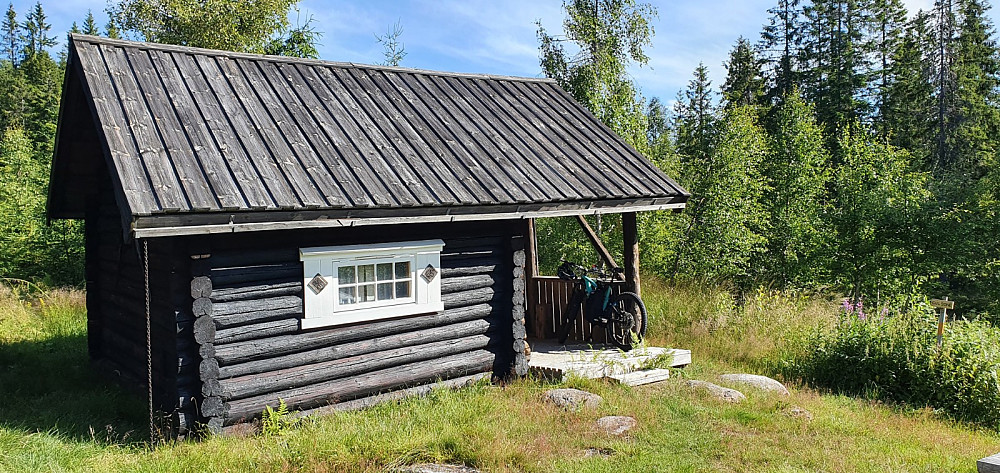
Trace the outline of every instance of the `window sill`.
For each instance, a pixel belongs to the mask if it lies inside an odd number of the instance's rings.
[[[342,325],[392,318],[402,317],[412,315],[425,314],[444,311],[444,303],[439,301],[434,303],[376,307],[351,311],[340,312],[334,315],[321,317],[307,317],[302,319],[300,323],[300,329],[309,329]]]

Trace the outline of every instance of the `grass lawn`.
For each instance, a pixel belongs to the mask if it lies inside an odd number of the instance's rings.
[[[833,321],[835,305],[822,299],[760,293],[738,306],[726,293],[715,290],[667,287],[650,281],[644,289],[651,314],[651,342],[692,349],[695,362],[689,369],[674,371],[675,381],[634,388],[581,380],[567,384],[602,395],[606,401],[597,409],[569,413],[542,402],[542,392],[552,387],[530,379],[504,387],[481,385],[457,391],[437,391],[427,397],[304,421],[280,435],[170,443],[149,452],[141,442],[145,435],[145,401],[104,383],[91,372],[87,360],[83,294],[57,290],[38,298],[0,296],[0,471],[219,471],[384,471],[410,463],[434,461],[468,464],[489,471],[777,471],[975,471],[975,460],[1000,450],[1000,435],[951,421],[927,409],[906,409],[854,398],[824,394],[791,383],[792,395],[784,398],[744,389],[749,399],[739,405],[726,404],[683,386],[681,378],[713,379],[719,373],[734,371],[768,372],[783,353],[799,349],[804,332]],[[604,415],[636,416],[640,427],[627,439],[612,438],[596,430],[593,421]],[[812,412],[812,419],[790,416],[787,410],[794,405]],[[610,455],[585,457],[587,449],[597,449]]]

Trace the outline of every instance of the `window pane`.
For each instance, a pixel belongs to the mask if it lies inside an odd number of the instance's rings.
[[[410,298],[410,286],[411,284],[409,280],[404,282],[399,282],[395,283],[396,298]]]
[[[346,284],[355,284],[355,266],[341,266],[338,270],[338,276],[339,284],[343,285]]]
[[[399,262],[395,263],[395,279],[406,279],[411,278],[410,264],[407,260],[407,262]]]
[[[377,265],[377,280],[380,281],[393,280],[393,267],[392,263],[381,263]]]
[[[345,287],[339,289],[339,302],[341,305],[348,304],[352,304],[356,303],[355,292],[356,287]]]
[[[369,284],[367,285],[363,285],[358,287],[359,297],[359,302],[370,302],[376,300],[375,285],[373,284]]]
[[[357,267],[358,273],[358,278],[359,282],[375,282],[375,267],[372,263],[368,265],[361,265]]]
[[[387,300],[391,300],[393,297],[393,283],[379,283],[377,291],[378,293],[376,298],[380,301]]]

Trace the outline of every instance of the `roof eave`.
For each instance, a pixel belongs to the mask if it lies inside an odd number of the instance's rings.
[[[152,238],[225,233],[304,229],[339,228],[360,226],[495,220],[514,220],[518,219],[671,210],[679,211],[685,207],[688,194],[674,197],[623,201],[597,201],[579,205],[547,204],[469,208],[394,209],[388,213],[383,209],[370,209],[330,211],[305,211],[285,213],[284,218],[276,218],[278,212],[226,213],[146,216],[135,218],[132,227],[134,238]]]

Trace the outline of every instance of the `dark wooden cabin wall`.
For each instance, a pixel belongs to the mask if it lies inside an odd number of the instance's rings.
[[[147,378],[146,312],[144,271],[141,242],[125,241],[120,214],[112,195],[107,191],[89,205],[86,226],[86,263],[89,354],[96,366],[116,379],[123,387],[144,394],[148,393]],[[150,305],[154,406],[161,411],[172,415],[178,406],[177,381],[185,377],[192,379],[191,358],[178,356],[178,344],[189,344],[191,329],[177,324],[178,313],[191,304],[179,297],[177,288],[190,272],[177,257],[171,240],[150,240],[149,245]],[[101,188],[110,189],[106,182]]]
[[[520,227],[507,221],[470,224],[413,225],[301,232],[269,232],[188,239],[189,257],[194,257],[190,282],[194,320],[193,332],[202,360],[199,366],[201,413],[212,430],[258,416],[266,405],[276,405],[279,399],[296,409],[307,409],[369,396],[383,392],[491,370],[496,376],[505,377],[516,362],[515,348],[523,345],[523,309],[519,321],[511,317],[515,299],[512,281],[517,272],[512,245],[521,245],[512,239]],[[446,242],[441,257],[442,296],[446,310],[437,313],[303,331],[298,328],[302,312],[302,269],[298,251],[301,247],[427,239],[440,238]],[[520,323],[520,345],[515,344],[516,324]]]

